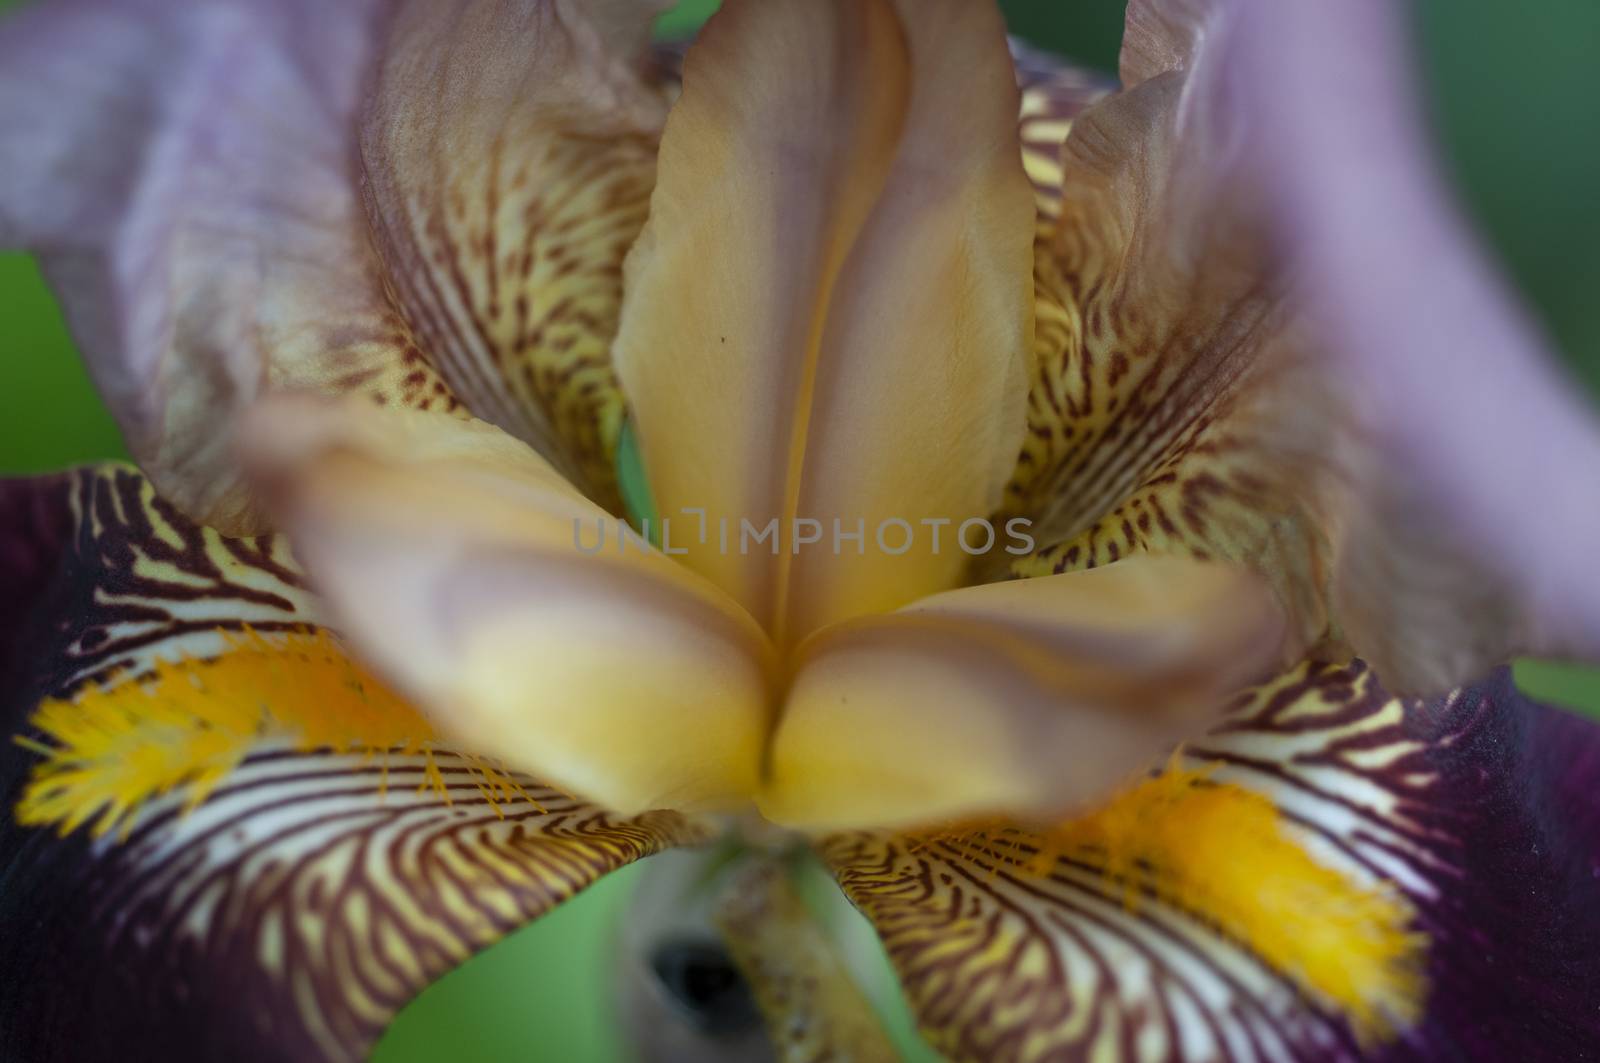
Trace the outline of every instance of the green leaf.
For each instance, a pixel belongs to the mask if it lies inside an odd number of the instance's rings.
[[[646,474],[638,439],[631,417],[624,420],[619,436],[615,459],[616,476],[629,524],[655,546],[661,546],[661,523]]]
[[[38,473],[87,462],[127,456],[118,428],[101,402],[76,351],[61,314],[31,255],[0,253],[0,395],[0,475]]]
[[[688,35],[702,24],[719,6],[719,0],[684,0],[675,7],[661,16],[656,25],[657,36],[669,38]]]
[[[1515,663],[1513,673],[1515,683],[1521,691],[1537,701],[1564,707],[1584,715],[1600,718],[1600,669],[1556,661],[1524,659]]]

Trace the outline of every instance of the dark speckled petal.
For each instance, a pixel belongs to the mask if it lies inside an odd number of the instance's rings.
[[[1180,553],[1252,564],[1272,582],[1304,641],[1323,655],[1361,656],[1398,692],[1431,696],[1473,680],[1520,653],[1600,660],[1600,586],[1591,546],[1600,536],[1600,493],[1588,471],[1600,465],[1600,426],[1473,237],[1429,148],[1401,6],[1385,0],[1326,3],[1253,3],[1246,0],[1134,0],[1129,7],[1120,92],[1094,103],[1073,121],[1063,158],[1060,204],[1038,246],[1038,371],[1029,405],[1030,429],[1007,508],[1032,519],[1042,550],[1016,568],[1029,577],[1104,564],[1135,553]]]

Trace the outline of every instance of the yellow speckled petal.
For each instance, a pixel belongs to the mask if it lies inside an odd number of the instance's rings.
[[[589,6],[566,0],[482,0],[456,5],[421,1],[403,4],[393,18],[362,136],[369,213],[387,274],[408,319],[444,376],[477,414],[527,441],[607,508],[619,509],[611,458],[624,410],[608,353],[620,309],[623,258],[644,222],[654,177],[656,140],[666,111],[664,91],[642,74],[650,19],[664,5],[643,0]]]
[[[1026,1063],[1061,1058],[1184,1060],[1275,1057],[1225,1049],[1255,1039],[1274,1050],[1323,1043],[1387,1041],[1418,1017],[1423,988],[1419,970],[1427,939],[1411,931],[1412,908],[1392,886],[1320,862],[1267,799],[1238,787],[1215,785],[1200,773],[1173,769],[1129,789],[1092,815],[1043,833],[1001,828],[960,830],[923,837],[842,836],[820,847],[852,900],[876,924],[931,1044],[957,1063]]]
[[[1178,164],[1202,149],[1179,139],[1177,111],[1185,84],[1179,75],[1168,75],[1096,104],[1075,120],[1067,145],[1060,217],[1051,223],[1037,263],[1040,300],[1050,308],[1049,347],[1041,346],[1024,454],[1008,493],[1008,508],[1034,517],[1043,541],[1083,530],[1174,448],[1185,443],[1215,415],[1214,404],[1232,393],[1268,342],[1279,340],[1274,304],[1248,231],[1230,232],[1222,218],[1197,217],[1187,209],[1206,202],[1204,191]]]
[[[1012,568],[1026,576],[1076,571],[1146,552],[1245,563],[1260,572],[1291,616],[1295,638],[1303,645],[1337,638],[1328,603],[1334,513],[1342,472],[1348,470],[1349,419],[1314,376],[1309,345],[1286,300],[1285,279],[1271,269],[1259,228],[1238,221],[1237,199],[1221,191],[1230,179],[1225,136],[1184,111],[1189,74],[1181,66],[1137,79],[1137,86],[1095,104],[1075,120],[1066,148],[1059,216],[1042,222],[1036,265],[1038,316],[1035,377],[1029,399],[1029,430],[1004,512],[1028,515],[1041,550]],[[1146,5],[1130,13],[1130,33],[1151,55],[1192,47],[1182,4]]]
[[[1029,255],[1033,213],[1016,130],[1017,91],[999,20],[989,5],[764,1],[727,4],[687,55],[683,95],[668,122],[649,226],[628,264],[628,298],[616,356],[639,426],[645,463],[663,516],[689,527],[681,510],[704,509],[710,527],[778,524],[778,551],[723,549],[714,530],[704,543],[686,540],[687,562],[738,598],[783,644],[844,615],[894,607],[957,582],[964,558],[921,535],[904,555],[829,545],[834,528],[871,535],[885,518],[957,520],[985,515],[996,502],[1020,440],[1031,322]],[[793,519],[818,521],[824,545],[803,550]]]
[[[1123,90],[1075,118],[1066,146],[1059,213],[1045,220],[1036,261],[1038,362],[1029,402],[1029,431],[1001,516],[1027,515],[1042,551],[1011,569],[1022,576],[1068,572],[1147,552],[1233,561],[1256,567],[1292,616],[1296,637],[1331,659],[1361,655],[1399,692],[1437,694],[1527,650],[1583,656],[1594,641],[1582,599],[1551,558],[1583,538],[1597,511],[1589,494],[1553,486],[1564,474],[1536,453],[1590,454],[1597,438],[1589,416],[1562,393],[1538,344],[1481,265],[1420,146],[1427,139],[1406,92],[1397,18],[1380,2],[1304,35],[1305,51],[1324,60],[1314,72],[1277,54],[1268,10],[1204,0],[1143,0],[1129,5]],[[1458,269],[1410,300],[1374,273],[1405,250],[1412,230]],[[1345,89],[1364,106],[1291,114],[1271,87],[1274,79],[1298,85],[1305,102]],[[1339,166],[1304,162],[1316,150],[1326,160],[1353,159],[1351,177],[1370,181],[1357,208],[1322,180]],[[1526,412],[1512,448],[1480,426],[1517,419],[1496,404]],[[1452,369],[1455,352],[1473,348],[1504,384],[1484,387],[1490,370]],[[1570,520],[1541,520],[1539,497],[1560,494]],[[1336,35],[1350,58],[1328,59],[1312,38]],[[1479,307],[1482,343],[1452,306]],[[1447,343],[1431,322],[1449,320],[1459,327]],[[1245,89],[1239,71],[1258,62],[1258,81]],[[1344,85],[1359,56],[1363,90]],[[1389,148],[1363,154],[1359,145],[1383,137]]]
[[[802,646],[773,745],[761,810],[774,821],[809,830],[912,826],[999,816],[1046,822],[1102,799],[1184,739],[1206,729],[1232,693],[1283,664],[1282,618],[1263,586],[1248,570],[1173,559],[1145,559],[1078,574],[979,586],[938,595],[886,616],[865,618],[825,630]]]
[[[1372,692],[1364,674],[1302,668],[1244,698],[1212,749],[1173,761],[1089,814],[1037,832],[997,826],[900,837],[847,835],[821,845],[847,893],[878,927],[931,1043],[954,1060],[1017,1063],[1059,1058],[1264,1059],[1343,1051],[1358,1054],[1418,1022],[1426,992],[1421,965],[1430,941],[1414,929],[1417,906],[1439,902],[1430,890],[1411,889],[1437,854],[1394,817],[1393,798],[1412,789],[1402,766],[1418,747],[1399,724],[1400,705]],[[1370,765],[1300,771],[1289,764],[1343,748],[1370,750]],[[1398,863],[1372,863],[1373,847],[1385,845]],[[1260,766],[1259,771],[1230,769],[1233,754]],[[1446,785],[1431,800],[1449,801]]]
[[[283,402],[261,413],[251,433],[255,462],[286,522],[286,528],[343,630],[403,690],[415,697],[442,732],[468,749],[491,750],[508,762],[620,811],[736,805],[752,794],[768,719],[768,643],[746,613],[687,569],[648,547],[559,477],[550,465],[523,444],[486,424],[404,413]]]
[[[1052,542],[1047,535],[1039,552],[1013,565],[1025,577],[1077,571],[1140,555],[1181,556],[1248,564],[1262,575],[1291,616],[1296,636],[1304,646],[1336,637],[1328,596],[1333,553],[1331,515],[1339,433],[1335,414],[1320,407],[1317,383],[1304,367],[1286,360],[1272,370],[1257,366],[1249,383],[1205,406],[1181,434],[1147,457],[1135,483],[1124,486],[1102,514],[1079,531]]]
[[[704,837],[700,828],[676,814],[617,817],[482,758],[451,753],[428,722],[322,631],[282,541],[225,539],[182,518],[133,470],[111,467],[33,481],[0,482],[0,582],[10,606],[0,642],[0,858],[7,884],[0,894],[1,1052],[9,1059],[127,1059],[132,1045],[151,1059],[362,1060],[392,1016],[419,990],[481,949],[635,858]]]

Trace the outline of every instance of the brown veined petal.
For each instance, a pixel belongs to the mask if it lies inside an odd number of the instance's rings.
[[[831,549],[834,532],[872,534],[884,519],[956,521],[989,512],[1019,446],[1031,326],[1029,257],[1033,212],[1016,133],[1017,91],[998,16],[987,4],[806,3],[741,1],[724,6],[688,53],[683,94],[669,117],[649,224],[628,262],[628,296],[615,355],[639,428],[647,472],[664,518],[692,528],[702,510],[709,535],[676,535],[692,565],[741,601],[782,642],[791,643],[824,622],[864,611],[892,608],[957,581],[963,557],[934,550],[925,533],[899,558],[868,551],[862,539]],[[775,547],[738,548],[740,531],[776,525]],[[800,540],[818,528],[823,544],[806,549]]]
[[[1226,122],[1198,120],[1191,97],[1192,48],[1208,36],[1193,20],[1215,5],[1131,4],[1123,92],[1095,104],[1076,119],[1065,147],[1060,215],[1044,222],[1036,265],[1040,323],[1027,441],[1007,494],[1006,514],[1025,514],[1042,549],[1012,567],[1026,576],[1077,571],[1138,554],[1179,555],[1249,564],[1261,572],[1291,616],[1295,639],[1303,645],[1340,638],[1328,602],[1338,491],[1348,479],[1349,412],[1326,400],[1330,390],[1316,373],[1306,330],[1287,301],[1288,279],[1272,262],[1262,229],[1248,222],[1238,192],[1243,180]],[[1168,53],[1185,57],[1161,72],[1145,67]]]
[[[0,1055],[27,1060],[220,1059],[358,1060],[412,995],[474,953],[576,893],[608,871],[663,848],[702,839],[702,828],[672,813],[619,818],[500,767],[494,760],[451,753],[436,741],[427,722],[313,626],[317,612],[282,541],[228,539],[184,519],[133,470],[114,466],[0,485],[0,587],[8,592],[0,709],[0,942]]]
[[[1326,640],[1326,654],[1362,655],[1400,692],[1439,692],[1523,651],[1582,656],[1599,653],[1582,558],[1600,509],[1571,473],[1600,448],[1594,417],[1558,381],[1548,358],[1452,212],[1407,85],[1399,17],[1386,5],[1342,5],[1305,23],[1258,5],[1152,0],[1130,6],[1125,75],[1131,87],[1079,117],[1069,137],[1063,210],[1039,280],[1065,312],[1068,327],[1052,331],[1030,407],[1031,434],[1007,507],[1036,518],[1044,551],[1016,568],[1023,575],[1063,572],[1149,551],[1245,561],[1262,570],[1294,617],[1300,638]],[[1305,52],[1304,61],[1283,56],[1289,43]]]
[[[472,0],[463,4],[415,0],[400,5],[388,29],[373,96],[362,121],[361,148],[369,213],[388,280],[443,376],[478,414],[525,440],[612,511],[620,510],[611,460],[624,411],[609,353],[620,309],[623,259],[644,223],[654,179],[656,142],[666,111],[665,93],[643,73],[651,18],[664,4],[650,0],[587,5],[571,0]]]
[[[1044,833],[1001,827],[910,836],[838,835],[819,844],[845,891],[877,927],[929,1042],[956,1063],[1019,1063],[1066,1058],[1197,1060],[1359,1059],[1384,1060],[1576,1058],[1600,1035],[1595,1006],[1600,960],[1593,779],[1600,728],[1521,701],[1507,675],[1431,702],[1393,698],[1360,666],[1304,665],[1247,694],[1214,733],[1188,747],[1185,756],[1092,815]]]
[[[1266,589],[1246,569],[1174,559],[1142,559],[1083,573],[977,586],[934,596],[886,616],[863,618],[826,629],[801,646],[773,745],[760,807],[770,820],[810,831],[872,827],[906,828],[1003,816],[1047,822],[1103,798],[1185,738],[1204,731],[1233,693],[1283,664],[1283,620]]]
[[[261,518],[240,479],[229,429],[233,418],[261,393],[282,387],[358,393],[382,403],[451,410],[458,402],[428,364],[383,291],[359,202],[353,140],[357,105],[375,38],[376,3],[228,2],[197,5],[122,1],[26,6],[0,24],[0,243],[36,251],[100,391],[117,417],[131,450],[169,500],[205,522],[236,532],[259,529]]]
[[[654,550],[581,494],[526,445],[482,422],[284,398],[259,410],[247,435],[253,466],[342,632],[426,711],[443,732],[465,748],[491,750],[507,762],[622,812],[741,805],[753,792],[769,715],[769,643],[746,613],[693,573]]]
[[[1600,661],[1600,569],[1593,564],[1593,544],[1600,535],[1600,491],[1589,471],[1600,464],[1600,420],[1476,238],[1433,152],[1405,10],[1370,0],[1332,8],[1272,7],[1229,28],[1199,99],[1214,113],[1244,109],[1251,119],[1250,168],[1261,184],[1256,201],[1288,268],[1303,276],[1304,307],[1327,370],[1360,418],[1365,437],[1350,463],[1358,472],[1341,531],[1334,600],[1352,644],[1393,687],[1427,691],[1472,675],[1521,651]],[[1300,120],[1334,85],[1349,105],[1318,123]]]
[[[1016,56],[1022,93],[1019,127],[1025,167],[1035,189],[1037,211],[1034,259],[1035,283],[1033,361],[1027,413],[1028,426],[1007,495],[1008,503],[1029,484],[1033,470],[1050,468],[1060,444],[1054,426],[1060,419],[1058,388],[1064,371],[1063,358],[1081,342],[1082,322],[1060,278],[1060,270],[1053,250],[1063,199],[1063,151],[1074,121],[1085,109],[1115,88],[1104,77],[1086,73],[1039,52],[1024,51]]]
[[[57,837],[50,828],[0,824],[0,857],[6,864],[8,889],[0,902],[1,950],[8,974],[0,998],[9,1020],[0,1041],[10,1058],[114,1063],[129,1058],[129,1043],[160,1060],[362,1061],[392,1019],[417,993],[483,949],[577,894],[605,874],[673,845],[701,842],[706,835],[675,812],[622,817],[516,774],[507,793],[487,790],[478,763],[441,750],[426,757],[286,753],[268,738],[197,809],[184,813],[181,794],[155,802],[135,823],[128,840]],[[550,965],[570,964],[572,956],[550,955]]]
[[[0,648],[1,703],[23,713],[40,700],[124,674],[146,674],[158,657],[214,657],[229,639],[250,631],[273,635],[321,623],[321,612],[285,542],[277,537],[231,538],[188,520],[134,467],[113,463],[50,476],[0,481],[0,588],[8,605]]]
[[[1196,208],[1214,200],[1221,175],[1206,153],[1221,147],[1184,139],[1178,118],[1185,82],[1175,71],[1095,104],[1075,120],[1065,146],[1060,211],[1040,245],[1039,298],[1057,309],[1060,320],[1049,336],[1056,347],[1039,349],[1027,452],[1008,490],[1007,507],[1034,519],[1033,535],[1049,544],[1081,532],[1127,494],[1153,466],[1185,446],[1212,419],[1215,402],[1232,394],[1241,376],[1258,364],[1262,346],[1278,340],[1276,307],[1254,234]]]

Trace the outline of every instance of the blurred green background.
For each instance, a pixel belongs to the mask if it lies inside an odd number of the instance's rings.
[[[1497,0],[1423,0],[1419,6],[1426,77],[1433,96],[1440,147],[1453,170],[1465,205],[1504,267],[1568,360],[1576,387],[1600,392],[1600,99],[1600,4],[1592,0],[1547,0],[1519,7]],[[434,986],[400,1018],[377,1054],[382,1063],[445,1060],[601,1063],[624,1058],[605,984],[610,935],[632,882],[624,872],[483,955]],[[56,307],[30,258],[10,253],[0,258],[0,473],[34,472],[123,453],[117,430],[93,392]],[[1093,67],[1114,71],[1124,5],[1116,0],[1004,0],[1013,33]],[[1600,713],[1600,678],[1581,669],[1525,661],[1518,669],[1519,682],[1544,698]],[[714,0],[684,3],[661,20],[663,33],[687,33],[716,6]]]

